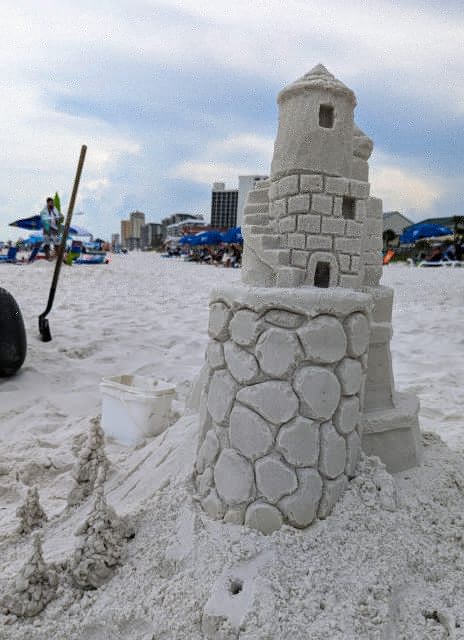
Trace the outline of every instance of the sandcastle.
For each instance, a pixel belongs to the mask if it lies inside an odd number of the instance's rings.
[[[327,516],[355,473],[361,449],[370,455],[378,455],[392,473],[419,464],[421,451],[417,398],[395,392],[390,352],[393,291],[378,284],[382,274],[382,201],[370,196],[368,161],[374,144],[354,123],[355,94],[320,65],[281,91],[278,97],[279,125],[269,179],[248,194],[243,230],[245,240],[241,284],[217,288],[211,295],[205,382],[200,401],[200,435],[195,474],[196,487],[204,510],[214,518],[251,526],[268,534],[285,523],[301,528]]]

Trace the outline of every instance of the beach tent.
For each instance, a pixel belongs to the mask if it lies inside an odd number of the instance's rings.
[[[400,242],[403,244],[411,244],[416,242],[421,239],[426,238],[445,236],[453,235],[453,231],[447,227],[441,225],[430,223],[417,223],[405,229],[400,238]]]
[[[222,242],[227,243],[231,243],[235,244],[243,242],[243,236],[241,231],[241,227],[234,227],[221,234],[222,238]]]

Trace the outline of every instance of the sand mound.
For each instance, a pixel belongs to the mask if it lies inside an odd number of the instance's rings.
[[[172,428],[177,437],[164,436],[141,464],[148,467],[166,456],[183,467],[182,473],[171,475],[165,469],[165,483],[158,484],[154,495],[138,503],[135,538],[127,543],[125,563],[99,589],[85,595],[69,586],[31,623],[22,620],[8,627],[8,638],[15,640],[61,638],[80,640],[215,638],[257,640],[285,638],[321,640],[459,638],[464,602],[464,590],[460,576],[464,559],[463,550],[464,475],[460,456],[451,452],[436,436],[427,435],[423,467],[391,477],[377,458],[362,458],[360,473],[328,519],[300,532],[287,526],[268,537],[236,525],[216,523],[203,514],[196,501],[185,460],[187,440],[193,447],[197,436],[192,421],[185,418]],[[119,493],[133,483],[133,473],[120,478]],[[58,519],[47,535],[63,526]],[[145,484],[145,496],[151,494],[150,480]]]

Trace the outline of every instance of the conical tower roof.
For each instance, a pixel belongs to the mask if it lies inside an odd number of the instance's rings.
[[[354,92],[329,72],[324,65],[318,64],[304,75],[283,89],[278,96],[278,104],[293,94],[303,91],[309,91],[313,89],[324,90],[338,94],[344,94],[352,101],[353,107],[356,105],[356,98]]]

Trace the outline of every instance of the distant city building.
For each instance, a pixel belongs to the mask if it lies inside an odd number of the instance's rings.
[[[141,248],[141,243],[140,238],[130,237],[126,240],[126,248],[131,251],[133,250],[137,250]]]
[[[203,216],[200,214],[194,214],[175,212],[161,220],[162,230],[164,238],[172,236],[176,237],[184,234],[186,232],[182,230],[182,223],[188,221],[195,226],[199,222],[198,226],[201,226],[205,224]],[[180,228],[179,228],[174,225],[180,225]]]
[[[111,237],[111,245],[113,249],[117,248],[121,246],[120,234],[118,233],[113,233]]]
[[[201,231],[208,225],[204,220],[190,217],[178,222],[171,224],[166,227],[166,232],[167,237],[179,237],[183,235],[195,233]]]
[[[123,248],[127,248],[127,244],[128,240],[131,236],[131,221],[129,220],[121,220],[121,244]]]
[[[131,237],[140,239],[141,235],[141,229],[145,222],[145,214],[139,211],[134,211],[130,213],[131,231]]]
[[[414,223],[401,213],[397,211],[392,211],[390,212],[384,212],[383,217],[383,232],[392,231],[395,235],[400,236],[403,232],[405,228],[413,224]]]
[[[130,213],[130,220],[121,220],[121,246],[130,250],[140,249],[141,245],[141,229],[145,222],[145,214],[139,211],[134,211]]]
[[[238,199],[237,208],[237,219],[236,226],[241,226],[243,218],[244,209],[248,193],[255,188],[257,182],[268,179],[270,176],[262,175],[244,175],[239,177]]]
[[[211,211],[211,227],[226,229],[237,226],[237,216],[238,190],[226,190],[224,182],[215,182],[212,188]]]
[[[176,212],[166,217],[161,220],[161,224],[165,227],[167,227],[171,225],[188,219],[203,220],[203,216],[200,214],[196,214],[184,213]]]
[[[148,223],[141,226],[140,247],[141,249],[145,249],[156,248],[162,245],[163,237],[163,226],[159,223]]]

